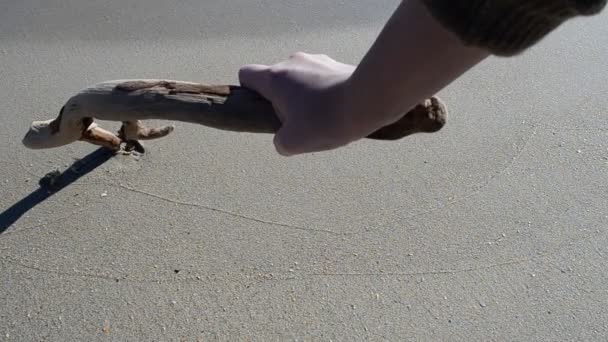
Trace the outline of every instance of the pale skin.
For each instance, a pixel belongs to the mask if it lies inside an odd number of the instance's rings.
[[[434,95],[487,57],[489,53],[481,49],[464,45],[456,36],[442,27],[418,0],[403,0],[360,63],[356,66],[340,63],[325,55],[315,55],[297,52],[287,60],[271,66],[255,64],[243,66],[238,73],[242,85],[255,90],[272,102],[282,124],[274,139],[275,148],[281,155],[290,156],[339,148],[361,139],[376,130],[399,119],[399,115],[407,111],[424,99]]]

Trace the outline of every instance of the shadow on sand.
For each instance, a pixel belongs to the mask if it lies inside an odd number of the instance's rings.
[[[40,203],[44,201],[103,164],[114,156],[113,152],[104,148],[99,148],[83,158],[73,163],[68,169],[61,173],[55,171],[48,174],[39,180],[39,188],[7,209],[0,213],[0,235],[4,232],[26,213]]]

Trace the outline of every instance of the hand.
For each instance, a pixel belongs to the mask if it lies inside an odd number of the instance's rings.
[[[325,55],[313,55],[299,52],[294,54],[287,60],[271,66],[261,65],[246,65],[239,70],[239,78],[242,86],[255,90],[271,102],[282,124],[274,139],[275,148],[280,154],[286,156],[338,148],[362,137],[357,135],[344,107],[346,83],[356,67],[338,62]]]
[[[375,41],[357,67],[340,63],[324,55],[295,54],[288,60],[271,66],[251,65],[243,67],[240,71],[241,84],[258,92],[272,102],[282,124],[274,139],[276,150],[284,156],[332,149],[346,145],[398,120],[417,104],[435,94],[487,57],[490,53],[480,48],[466,45],[432,16],[422,1],[402,1]]]

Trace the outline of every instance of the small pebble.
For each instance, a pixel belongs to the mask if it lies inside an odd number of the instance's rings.
[[[577,150],[578,155],[579,154],[582,153],[582,150]]]
[[[104,192],[100,195],[103,199],[103,197],[107,197],[108,196],[107,192]]]
[[[172,300],[171,303],[172,305],[176,305],[178,303],[174,300]]]

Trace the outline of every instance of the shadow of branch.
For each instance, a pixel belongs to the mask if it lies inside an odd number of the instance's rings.
[[[41,203],[52,196],[103,164],[114,156],[113,152],[104,148],[99,148],[81,159],[76,161],[67,169],[61,173],[58,171],[50,172],[39,180],[39,188],[4,211],[0,215],[0,234],[4,233],[10,227],[26,213],[37,205]]]

